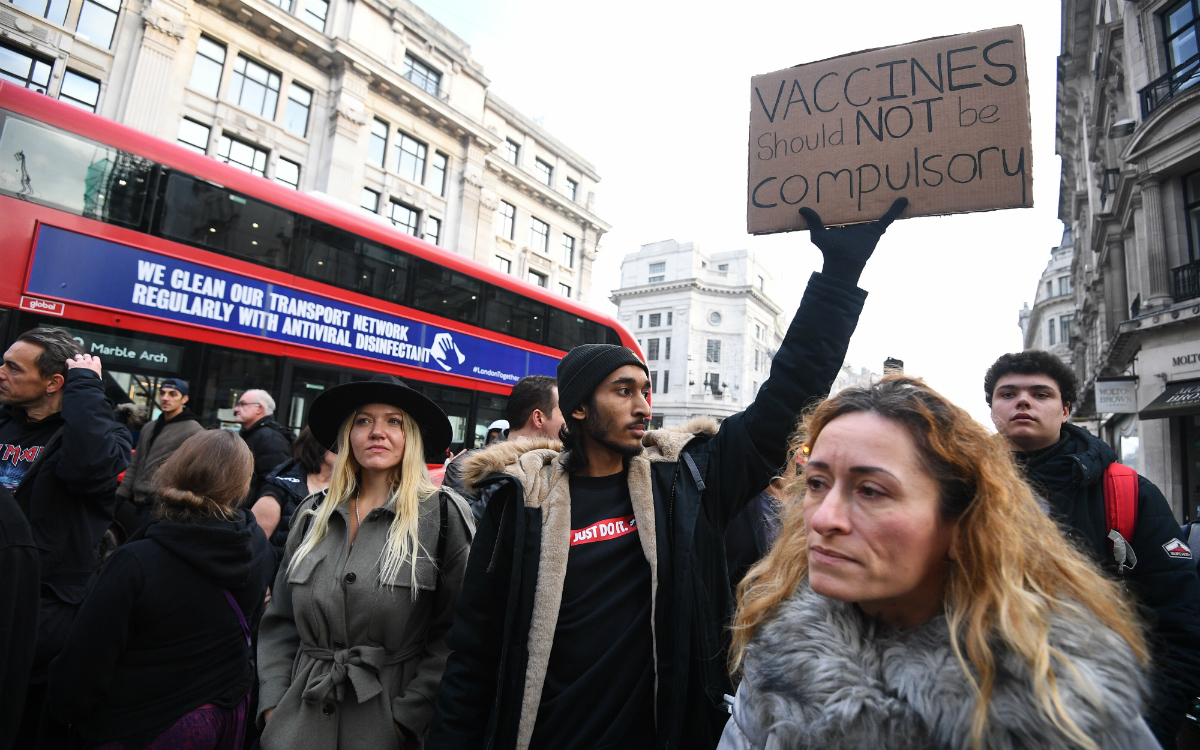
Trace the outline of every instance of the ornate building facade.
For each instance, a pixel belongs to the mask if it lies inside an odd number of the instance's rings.
[[[1053,352],[1069,364],[1073,364],[1073,352],[1069,343],[1075,334],[1076,308],[1071,275],[1074,253],[1073,232],[1068,228],[1064,232],[1060,246],[1051,249],[1051,257],[1038,283],[1032,309],[1027,304],[1019,313],[1019,324],[1022,330],[1024,349],[1039,349]]]
[[[595,214],[598,174],[592,164],[488,90],[489,80],[466,43],[409,0],[0,0],[0,79],[28,87],[267,178],[373,214],[414,235],[574,299],[588,301],[591,266],[608,225]]]

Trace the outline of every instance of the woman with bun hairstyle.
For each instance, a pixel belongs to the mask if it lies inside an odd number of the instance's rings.
[[[1102,575],[1062,534],[1021,478],[1006,444],[919,380],[896,375],[869,387],[846,389],[825,401],[806,417],[791,447],[803,471],[790,479],[781,533],[768,555],[751,569],[740,586],[730,659],[742,678],[719,750],[884,748],[1157,750],[1158,745],[1143,719],[1148,652],[1140,622],[1119,584]]]
[[[259,718],[263,750],[322,750],[364,748],[387,750],[422,748],[448,653],[445,638],[461,586],[474,528],[472,513],[460,496],[431,484],[426,457],[443,455],[452,438],[451,424],[438,405],[392,376],[378,375],[370,381],[344,384],[322,393],[313,403],[308,422],[314,438],[337,455],[328,489],[307,499],[295,513],[270,602],[259,631]]]
[[[253,456],[235,432],[205,431],[188,438],[158,470],[153,486],[154,508],[150,523],[111,555],[82,606],[62,652],[51,665],[46,706],[50,721],[42,726],[73,735],[73,744],[108,750],[237,750],[241,748],[254,673],[250,649],[250,630],[262,613],[264,594],[274,567],[274,553],[251,513],[235,507],[248,490],[253,472]]]

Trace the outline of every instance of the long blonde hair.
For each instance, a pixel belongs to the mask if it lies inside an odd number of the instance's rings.
[[[1047,718],[1085,748],[1097,748],[1067,713],[1056,687],[1055,663],[1074,669],[1047,641],[1054,612],[1081,618],[1093,617],[1125,640],[1144,667],[1149,656],[1139,621],[1119,584],[1105,577],[1065,539],[1055,522],[1043,511],[1022,477],[1003,438],[991,435],[968,415],[918,379],[892,375],[873,386],[847,389],[821,403],[804,418],[789,447],[789,462],[811,450],[822,429],[834,419],[850,413],[871,412],[907,428],[928,471],[939,484],[941,513],[957,526],[957,562],[951,567],[944,598],[952,648],[977,695],[972,724],[972,746],[981,747],[996,670],[993,644],[998,641],[1029,664],[1036,699]],[[731,665],[737,671],[758,628],[765,624],[808,576],[807,535],[803,510],[805,478],[798,473],[788,478],[781,534],[769,553],[749,571],[738,587],[739,606],[734,620]]]
[[[393,468],[390,477],[391,493],[385,505],[395,512],[380,559],[380,581],[393,582],[404,564],[410,561],[412,598],[417,599],[417,558],[422,552],[418,537],[420,503],[439,491],[433,483],[424,460],[424,445],[419,427],[408,413],[402,411],[402,425],[405,436],[405,449],[401,462]],[[354,456],[350,441],[354,418],[352,413],[339,430],[337,457],[331,475],[330,485],[323,501],[314,509],[305,511],[292,520],[292,529],[300,527],[305,516],[313,516],[311,529],[294,554],[289,565],[289,572],[295,568],[303,558],[314,550],[327,535],[329,520],[336,508],[357,496],[360,466]]]

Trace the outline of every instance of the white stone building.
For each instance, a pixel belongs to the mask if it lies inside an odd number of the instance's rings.
[[[854,387],[867,387],[879,380],[880,376],[865,367],[860,368],[857,372],[850,364],[844,364],[835,379],[829,393],[830,397],[847,388]]]
[[[595,214],[596,171],[585,159],[488,91],[489,81],[466,43],[408,0],[0,0],[0,77],[221,160],[257,175],[372,212],[414,235],[570,297],[587,302],[592,262],[608,225]]]
[[[1023,333],[1023,348],[1049,351],[1059,356],[1069,365],[1073,364],[1073,354],[1069,340],[1075,333],[1076,306],[1071,274],[1074,251],[1073,233],[1069,227],[1065,230],[1060,245],[1051,249],[1051,257],[1038,282],[1032,309],[1027,303],[1019,313],[1019,324]]]
[[[669,240],[643,245],[638,252],[624,256],[620,288],[611,293],[621,322],[635,334],[646,357],[653,383],[653,427],[675,426],[698,414],[722,419],[747,408],[769,373],[770,363],[783,338],[787,322],[780,307],[769,297],[772,275],[747,249],[709,254],[694,244]]]

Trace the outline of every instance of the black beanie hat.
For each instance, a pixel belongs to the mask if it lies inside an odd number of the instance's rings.
[[[600,383],[615,370],[628,365],[640,367],[649,375],[648,366],[628,347],[606,344],[585,344],[573,348],[559,363],[557,369],[557,381],[559,393],[559,407],[564,418],[570,418],[571,413],[584,403]]]

